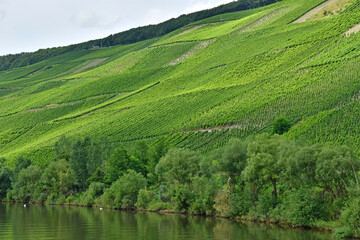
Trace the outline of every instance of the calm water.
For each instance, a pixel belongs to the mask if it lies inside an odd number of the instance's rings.
[[[85,239],[117,239],[130,240],[134,239],[141,240],[147,239],[151,240],[156,239],[240,239],[263,240],[281,239],[298,240],[316,240],[331,239],[330,235],[322,233],[282,228],[273,226],[254,224],[238,224],[225,219],[221,219],[168,215],[164,215],[145,213],[133,213],[109,210],[104,210],[84,208],[55,206],[28,206],[25,208],[21,205],[0,205],[0,239],[35,239],[39,240],[46,239],[59,239],[63,240],[70,239],[80,240]]]

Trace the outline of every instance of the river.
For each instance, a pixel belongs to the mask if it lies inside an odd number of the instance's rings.
[[[162,239],[166,240],[177,239],[227,239],[276,240],[280,239],[293,240],[323,240],[332,238],[330,234],[303,230],[299,229],[291,229],[277,226],[251,223],[236,223],[227,219],[213,218],[193,217],[174,215],[162,215],[154,213],[137,213],[112,210],[92,208],[71,207],[57,206],[45,206],[29,205],[25,207],[21,205],[0,204],[0,240],[13,239],[29,239],[44,240],[57,239],[61,240],[72,239],[76,240],[91,239],[96,239],[149,240]]]

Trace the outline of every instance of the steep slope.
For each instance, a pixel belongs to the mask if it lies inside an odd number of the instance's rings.
[[[261,8],[217,16],[191,24],[157,39],[126,45],[95,50],[80,50],[71,52],[25,67],[0,72],[0,156],[11,161],[21,155],[26,155],[39,164],[49,161],[53,155],[52,144],[62,135],[77,135],[107,136],[113,143],[130,145],[139,140],[154,142],[164,137],[170,145],[192,148],[205,151],[224,144],[231,137],[243,138],[256,133],[267,131],[276,117],[284,116],[296,124],[288,134],[313,141],[332,141],[351,144],[359,151],[359,138],[357,123],[360,116],[359,108],[360,74],[358,59],[360,55],[358,33],[347,37],[343,34],[360,22],[360,11],[355,0],[348,5],[348,9],[337,15],[319,20],[300,23],[293,22],[324,1],[320,0],[286,0]]]

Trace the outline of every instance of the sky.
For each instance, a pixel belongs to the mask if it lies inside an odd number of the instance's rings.
[[[152,24],[156,24],[180,15],[214,7],[226,3],[232,2],[234,0],[0,0],[0,55],[3,55],[24,52],[30,52],[45,48],[63,46],[100,38],[136,27]]]

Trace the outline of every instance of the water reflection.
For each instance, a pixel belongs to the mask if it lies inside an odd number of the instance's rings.
[[[0,205],[0,239],[74,239],[78,240],[87,239],[121,239],[128,240],[137,239],[141,240],[150,239],[231,239],[274,240],[282,239],[301,240],[319,240],[332,238],[329,234],[283,228],[275,226],[271,226],[258,224],[241,224],[232,222],[226,219],[222,219],[195,217],[191,217],[172,215],[163,215],[148,213],[136,213],[107,210],[100,211],[99,209],[53,206],[29,206],[25,208],[21,205]]]

